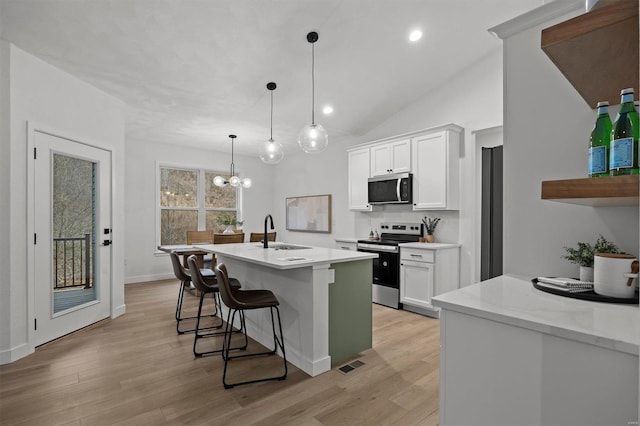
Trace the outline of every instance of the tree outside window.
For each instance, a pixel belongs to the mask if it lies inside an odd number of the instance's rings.
[[[160,206],[160,245],[181,244],[186,244],[186,232],[192,230],[213,230],[218,233],[223,231],[225,226],[217,224],[217,217],[223,214],[237,215],[237,189],[229,186],[220,188],[213,184],[213,178],[217,175],[225,176],[225,174],[218,172],[193,169],[183,169],[172,167],[160,166]]]

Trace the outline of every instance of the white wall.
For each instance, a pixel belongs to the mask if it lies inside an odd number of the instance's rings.
[[[158,188],[157,175],[157,164],[161,164],[200,168],[228,173],[231,161],[231,152],[218,152],[169,144],[143,142],[134,140],[127,140],[125,151],[125,181],[127,182],[125,194],[126,218],[125,237],[125,279],[127,283],[169,278],[174,277],[168,255],[156,253],[158,244],[157,237],[156,209]],[[263,231],[264,217],[269,213],[273,213],[273,202],[272,187],[274,166],[264,164],[256,157],[234,155],[235,171],[238,176],[252,178],[252,187],[243,191],[243,228],[246,233]],[[281,231],[284,227],[278,227],[277,232]]]
[[[114,231],[113,268],[112,316],[124,312],[123,269],[123,241],[120,237],[124,228],[123,182],[124,123],[122,103],[91,86],[27,53],[14,46],[3,43],[0,87],[6,90],[6,74],[9,74],[10,106],[9,139],[5,144],[3,137],[4,157],[9,158],[10,164],[8,175],[9,195],[7,200],[6,168],[2,167],[3,179],[0,185],[0,197],[4,206],[9,205],[9,218],[3,217],[0,235],[9,248],[9,256],[2,256],[5,268],[0,286],[2,309],[0,313],[0,363],[6,363],[23,356],[29,352],[28,329],[31,323],[28,318],[27,278],[27,242],[32,240],[27,234],[27,125],[28,120],[61,132],[79,136],[113,152],[114,195],[113,202],[113,227]],[[5,235],[8,223],[9,235]]]
[[[6,155],[0,155],[0,207],[0,242],[0,270],[4,272],[0,281],[0,324],[5,325],[0,327],[0,351],[4,351],[11,347],[11,334],[10,330],[11,316],[10,284],[12,280],[10,238],[10,208],[10,194],[11,156],[6,154],[11,152],[10,127],[10,91],[9,58],[10,47],[8,43],[0,40],[0,151]]]
[[[574,246],[577,241],[595,241],[599,233],[616,243],[624,250],[638,255],[638,207],[606,207],[594,208],[540,200],[541,180],[586,177],[588,138],[595,119],[595,114],[540,48],[540,34],[542,29],[573,16],[567,15],[558,19],[538,25],[504,39],[505,87],[504,160],[505,272],[530,276],[548,275],[563,276],[576,276],[578,267],[560,258],[564,253],[563,246]],[[620,99],[609,99],[610,104],[618,104]],[[612,106],[613,115],[617,112],[617,106]]]

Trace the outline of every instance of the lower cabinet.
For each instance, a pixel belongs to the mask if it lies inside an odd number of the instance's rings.
[[[400,289],[401,299],[401,303],[414,306],[426,308],[433,308],[431,304],[431,298],[433,297],[434,285],[434,263],[418,262],[406,260],[401,260],[401,285]]]
[[[439,317],[439,309],[433,306],[431,300],[433,296],[459,288],[459,256],[460,246],[456,244],[419,244],[425,248],[418,248],[400,247],[400,300],[404,309],[418,313],[435,317]]]
[[[335,242],[335,248],[337,249],[353,251],[357,251],[357,243],[354,241],[346,240],[342,240],[336,239]]]

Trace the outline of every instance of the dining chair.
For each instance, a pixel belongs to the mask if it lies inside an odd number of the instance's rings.
[[[201,230],[199,231],[187,231],[187,244],[191,244],[206,243],[212,244],[214,237],[214,232],[211,230]]]
[[[250,232],[249,242],[262,242],[264,237],[264,233],[262,232]],[[269,232],[268,231],[267,236],[268,241],[276,241],[276,232]]]
[[[242,233],[224,234],[217,234],[219,233],[214,234],[213,243],[216,244],[239,243],[244,242],[244,235],[243,231]]]
[[[235,386],[273,380],[286,380],[288,370],[284,345],[284,339],[279,309],[279,302],[276,296],[269,290],[262,289],[250,290],[244,290],[233,288],[229,280],[225,264],[220,264],[215,267],[215,271],[218,282],[219,292],[223,302],[228,308],[225,330],[225,335],[222,352],[222,356],[224,360],[223,383],[226,390]],[[244,310],[254,310],[270,308],[272,330],[274,341],[274,348],[268,351],[230,356],[231,347],[232,328],[236,314],[240,314],[241,327],[245,327]],[[235,359],[271,355],[277,356],[278,348],[282,352],[284,372],[280,375],[230,383],[226,379],[229,362]],[[279,337],[276,332],[274,310],[277,314]],[[254,373],[258,369],[253,368]]]
[[[213,230],[200,230],[196,231],[187,231],[187,244],[191,245],[204,244],[213,244],[214,236]],[[214,261],[215,256],[209,257],[204,257],[204,268],[212,268],[214,264],[213,259]]]
[[[224,324],[220,300],[219,286],[216,276],[213,280],[205,278],[197,267],[197,261],[196,256],[192,255],[187,258],[190,269],[192,269],[191,278],[194,285],[200,294],[198,310],[196,317],[196,325],[194,331],[193,353],[197,357],[222,352],[223,348],[221,348],[205,351],[198,351],[197,344],[199,339],[219,336],[223,336],[223,342],[227,333],[232,333],[233,329],[227,329],[221,330]],[[216,308],[216,313],[220,311],[220,321],[210,326],[201,328],[202,308],[206,295],[212,295]],[[248,345],[248,339],[246,335],[246,328],[244,314],[240,318],[241,328],[235,331],[244,334],[244,344],[240,346],[232,348],[232,350],[241,349],[245,349]],[[236,278],[227,278],[227,284],[235,291],[241,287],[240,283]],[[219,331],[210,331],[215,329]]]

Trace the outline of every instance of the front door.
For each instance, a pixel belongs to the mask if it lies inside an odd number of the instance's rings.
[[[36,151],[34,170],[34,228],[35,232],[34,293],[34,346],[40,345],[108,317],[110,313],[111,291],[111,152],[81,143],[35,130],[34,135],[34,144]]]

